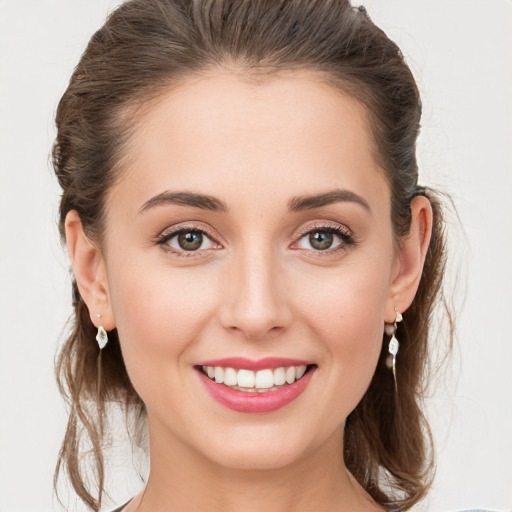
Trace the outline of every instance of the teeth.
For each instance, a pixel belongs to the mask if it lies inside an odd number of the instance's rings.
[[[296,378],[297,380],[301,378],[304,374],[306,372],[307,366],[298,366],[296,369]]]
[[[286,380],[285,373],[285,368],[281,367],[274,370],[274,375],[273,373],[274,380],[274,384],[277,385],[281,385],[285,384]]]
[[[226,368],[224,371],[224,384],[228,386],[233,386],[238,384],[238,380],[237,371],[232,368]]]
[[[215,367],[214,370],[214,378],[216,383],[223,383],[224,381],[224,369],[221,367]]]
[[[244,369],[239,369],[207,366],[203,366],[203,371],[210,379],[215,380],[216,383],[252,392],[269,390],[286,384],[291,384],[303,377],[308,366],[299,366],[281,367],[274,369],[266,369],[255,371]]]
[[[255,375],[253,371],[248,370],[244,369],[240,369],[238,372],[238,386],[241,387],[254,388],[255,380]]]
[[[270,369],[263,370],[257,371],[255,378],[255,387],[260,389],[263,388],[270,388],[274,386],[274,382],[273,373]]]
[[[295,381],[296,375],[296,368],[294,367],[288,367],[286,370],[286,382],[289,384],[293,383]]]

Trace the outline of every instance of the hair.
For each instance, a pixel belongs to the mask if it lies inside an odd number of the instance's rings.
[[[364,8],[353,8],[347,0],[131,0],[118,7],[91,39],[72,76],[56,113],[57,135],[53,150],[53,165],[62,190],[59,224],[63,239],[66,214],[76,209],[86,234],[100,245],[104,231],[105,197],[115,180],[122,179],[122,156],[142,108],[172,88],[209,71],[226,70],[248,77],[266,77],[282,71],[311,70],[336,89],[357,99],[366,109],[377,158],[389,183],[391,198],[391,220],[397,244],[408,232],[411,220],[411,200],[418,195],[428,196],[434,211],[433,233],[417,294],[399,329],[401,347],[396,378],[398,394],[386,363],[387,345],[384,334],[380,361],[366,394],[347,419],[344,437],[345,465],[375,501],[385,507],[407,509],[424,497],[433,478],[433,454],[431,433],[421,409],[429,365],[428,341],[437,304],[444,304],[442,285],[445,262],[445,238],[441,204],[433,190],[419,186],[415,146],[420,127],[421,105],[418,88],[399,48],[372,22]],[[55,362],[59,387],[71,410],[55,474],[55,487],[61,472],[66,472],[78,496],[93,510],[100,510],[105,477],[103,454],[109,403],[121,403],[126,411],[138,411],[140,421],[144,422],[144,405],[128,378],[115,328],[109,335],[109,345],[99,355],[89,311],[73,280],[73,312],[71,331]],[[93,459],[94,481],[90,483],[84,457],[85,450]]]

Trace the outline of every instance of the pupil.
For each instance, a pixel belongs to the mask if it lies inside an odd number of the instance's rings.
[[[332,246],[333,240],[333,235],[332,233],[321,231],[323,232],[314,232],[309,235],[309,240],[312,247],[319,250],[325,250]]]
[[[202,245],[203,237],[202,233],[198,232],[187,232],[178,234],[178,241],[179,245],[183,250],[190,251],[196,250]]]

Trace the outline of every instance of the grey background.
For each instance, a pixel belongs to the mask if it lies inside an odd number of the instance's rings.
[[[510,0],[368,0],[365,4],[372,17],[400,45],[422,89],[425,113],[418,151],[423,182],[444,189],[453,196],[460,216],[462,230],[454,219],[451,225],[453,246],[451,281],[458,284],[457,303],[466,302],[457,315],[460,335],[451,364],[453,369],[444,380],[436,381],[429,409],[438,451],[438,468],[435,484],[423,508],[432,511],[447,511],[473,507],[512,510],[512,338],[509,331],[512,314],[512,85],[511,50],[512,4]],[[19,512],[61,510],[52,495],[52,474],[64,427],[65,410],[53,380],[53,360],[70,308],[68,262],[58,240],[57,223],[58,188],[47,163],[54,132],[52,118],[59,98],[87,40],[116,2],[109,0],[0,0],[0,512]],[[112,469],[116,500],[127,498],[138,488],[134,476],[126,477],[126,459]],[[72,499],[68,510],[76,510]]]

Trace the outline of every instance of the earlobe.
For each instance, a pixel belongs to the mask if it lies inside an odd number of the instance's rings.
[[[101,324],[105,329],[110,330],[116,326],[111,305],[107,278],[106,265],[99,246],[89,239],[85,233],[78,213],[72,209],[66,216],[65,225],[66,241],[77,285],[81,296],[87,305],[92,323],[97,327]]]
[[[386,318],[393,319],[395,314],[395,308],[401,312],[407,311],[417,292],[432,234],[433,220],[433,212],[431,204],[428,198],[424,196],[416,196],[411,203],[411,224],[409,232],[403,238],[400,243],[398,258],[399,268],[391,286],[390,295],[386,309]]]

